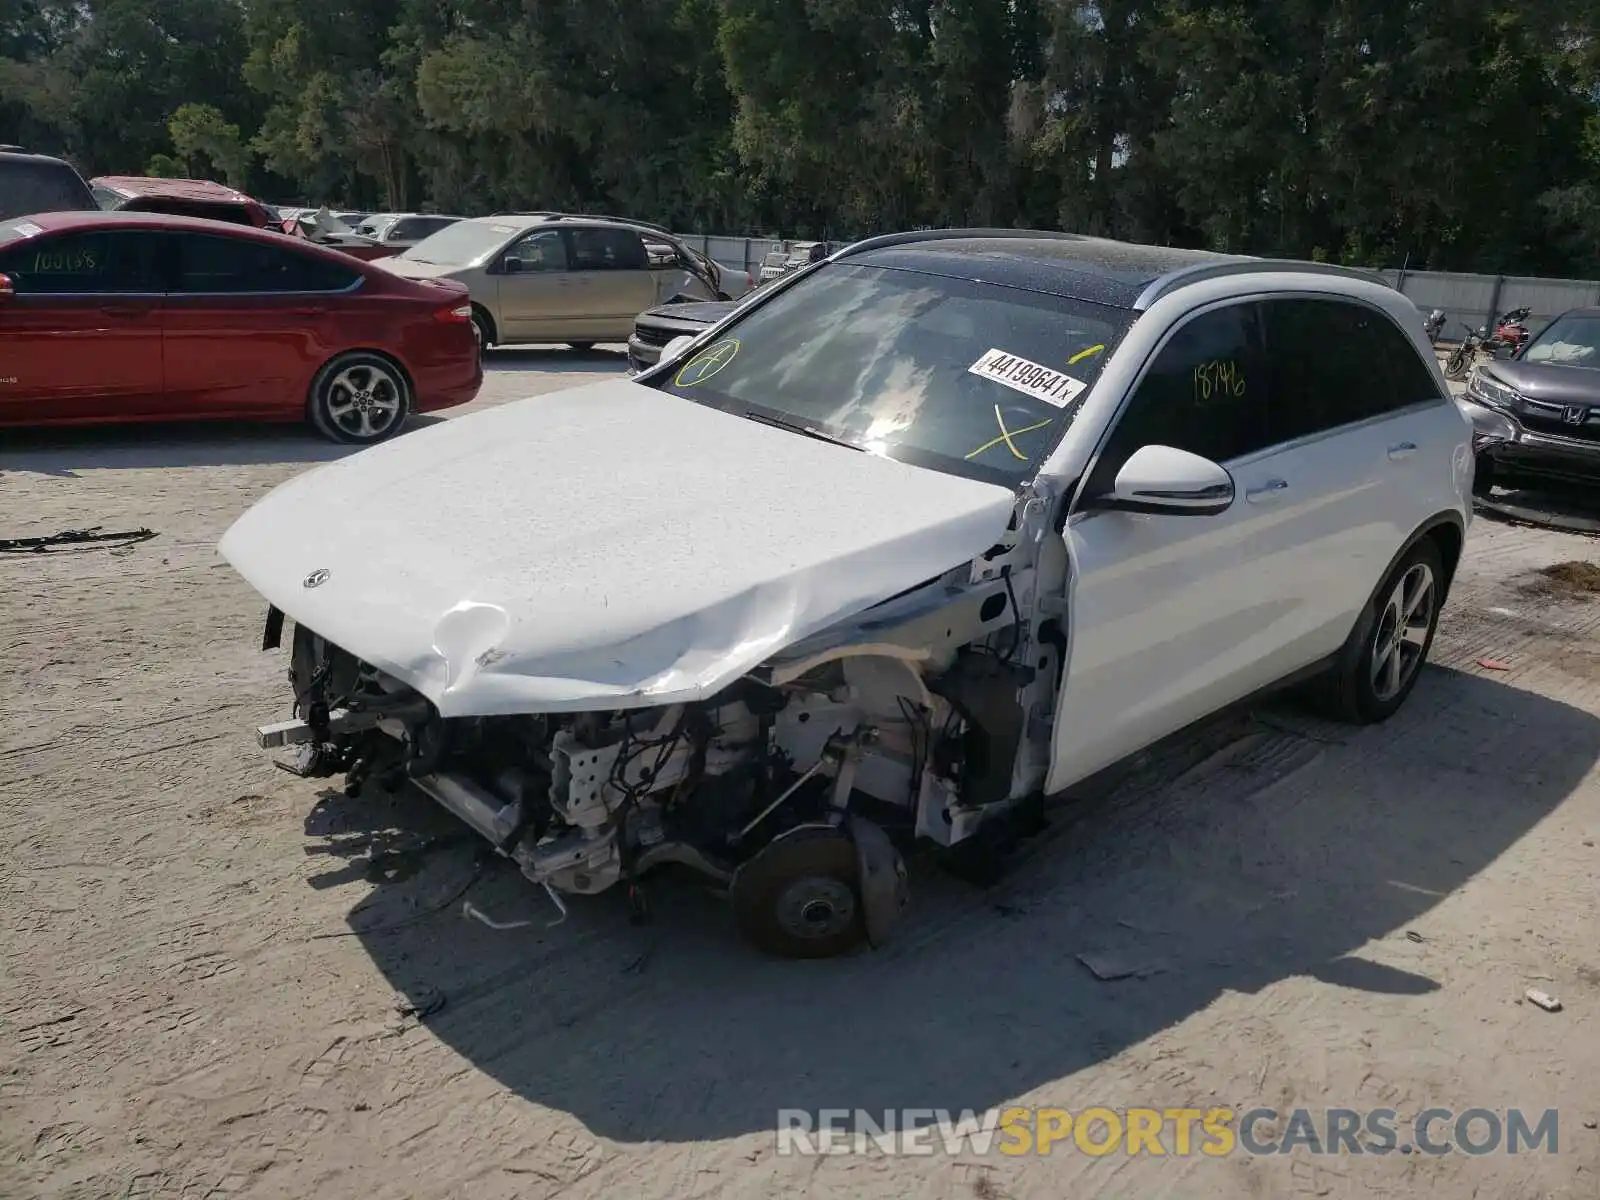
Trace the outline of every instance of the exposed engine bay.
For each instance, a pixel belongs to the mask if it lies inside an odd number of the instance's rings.
[[[565,917],[565,895],[592,895],[621,884],[642,917],[641,877],[664,863],[684,865],[728,891],[741,931],[763,950],[790,957],[822,957],[884,939],[906,903],[906,871],[896,844],[923,838],[951,850],[1031,809],[1047,770],[1050,719],[1065,647],[1056,622],[1036,612],[1033,573],[1013,528],[988,554],[792,646],[705,701],[610,711],[443,718],[429,699],[297,623],[290,648],[296,719],[258,730],[262,746],[291,748],[285,768],[307,776],[345,775],[350,795],[373,783],[392,790],[410,781],[471,827],[544,889]],[[266,645],[280,641],[284,617],[273,609]]]

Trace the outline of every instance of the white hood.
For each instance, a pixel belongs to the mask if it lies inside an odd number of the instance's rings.
[[[707,698],[789,644],[978,556],[1003,536],[1013,508],[1008,489],[910,466],[733,416],[621,379],[521,401],[442,423],[301,474],[262,499],[226,532],[220,551],[248,582],[288,616],[420,691],[447,717],[646,706]]]
[[[465,269],[461,264],[439,264],[404,258],[396,255],[392,255],[372,260],[372,265],[407,278],[424,279],[444,277]]]

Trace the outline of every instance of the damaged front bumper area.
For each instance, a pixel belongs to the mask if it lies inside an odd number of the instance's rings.
[[[905,867],[895,843],[921,838],[954,848],[992,819],[1019,808],[1016,763],[1027,756],[1026,724],[1018,697],[1037,673],[1012,661],[1019,621],[995,602],[1012,588],[991,579],[982,588],[940,582],[900,599],[853,626],[806,640],[705,700],[623,710],[447,718],[423,695],[297,623],[290,648],[290,679],[296,699],[294,719],[260,727],[257,740],[296,775],[343,776],[350,796],[374,784],[391,791],[411,783],[474,830],[548,893],[563,919],[568,895],[591,895],[622,884],[638,916],[646,911],[640,878],[667,862],[689,868],[728,893],[740,929],[759,948],[787,957],[823,957],[887,938],[907,900]],[[268,645],[282,634],[282,617],[268,617]]]

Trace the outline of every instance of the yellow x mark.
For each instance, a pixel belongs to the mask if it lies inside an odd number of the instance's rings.
[[[1052,423],[1052,419],[1048,418],[1031,425],[1013,431],[1007,429],[1000,406],[994,405],[995,417],[1001,431],[1000,435],[965,456],[967,461],[977,457],[1003,442],[1018,460],[1027,461],[1028,456],[1019,451],[1012,440],[1012,436],[1028,433],[1045,427]]]

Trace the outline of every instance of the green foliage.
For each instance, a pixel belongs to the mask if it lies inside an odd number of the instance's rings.
[[[1383,265],[1600,276],[1600,0],[1572,0],[1553,13],[1521,0],[1095,0],[445,0],[0,0],[0,138],[70,155],[86,174],[139,171],[216,177],[274,200],[473,212],[516,207],[596,207],[695,229],[841,237],[929,224],[1032,225],[1161,242]]]

